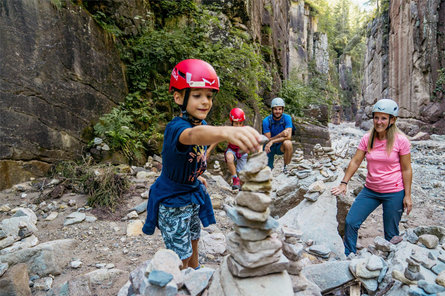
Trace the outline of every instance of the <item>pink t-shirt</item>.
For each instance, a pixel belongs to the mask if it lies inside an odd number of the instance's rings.
[[[404,189],[400,160],[400,155],[406,155],[410,153],[410,144],[407,138],[401,134],[396,134],[396,138],[394,142],[393,148],[389,156],[386,152],[386,139],[384,140],[374,139],[374,147],[371,152],[367,152],[367,146],[370,136],[369,132],[362,137],[358,149],[366,152],[367,168],[368,171],[365,185],[367,188],[380,193],[397,192]]]

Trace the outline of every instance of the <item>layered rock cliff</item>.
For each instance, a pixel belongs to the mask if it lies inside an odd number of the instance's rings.
[[[52,1],[21,1],[7,0],[0,3],[0,173],[0,190],[33,175],[44,174],[48,167],[47,163],[62,159],[72,159],[79,155],[85,143],[82,139],[82,134],[92,121],[108,111],[116,104],[124,98],[127,92],[123,66],[111,35],[102,30],[85,10],[66,1],[66,7],[52,5]]]
[[[44,174],[55,160],[78,158],[86,143],[88,128],[101,116],[110,111],[112,107],[124,99],[128,91],[126,82],[125,69],[116,46],[115,36],[104,31],[98,24],[97,13],[111,19],[124,36],[135,36],[152,24],[156,2],[138,0],[86,1],[83,7],[70,1],[19,1],[8,0],[0,2],[0,190],[27,179],[31,176]],[[305,81],[311,77],[307,65],[314,59],[318,72],[327,74],[329,63],[326,35],[317,32],[317,19],[311,14],[312,7],[303,0],[266,0],[256,1],[234,0],[225,2],[216,1],[233,25],[243,29],[264,49],[263,55],[273,76],[274,83],[269,93],[262,94],[267,104],[280,91],[282,81],[294,74]],[[329,141],[328,132],[320,132],[321,145],[326,146]],[[201,5],[215,4],[213,0],[200,0]],[[311,138],[302,131],[300,137]],[[319,122],[327,123],[327,117]]]
[[[373,21],[369,28],[366,59],[364,63],[363,100],[362,109],[366,112],[361,118],[367,118],[370,108],[379,98],[390,97],[396,100],[400,106],[400,117],[413,118],[429,123],[422,128],[428,131],[438,133],[445,133],[445,121],[444,117],[445,103],[444,97],[436,92],[437,83],[440,73],[439,69],[445,69],[445,37],[444,33],[445,19],[445,0],[429,0],[411,1],[395,0],[390,2],[389,10]]]

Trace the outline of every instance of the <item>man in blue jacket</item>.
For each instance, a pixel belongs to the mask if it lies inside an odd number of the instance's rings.
[[[287,173],[287,166],[291,160],[293,149],[291,140],[292,132],[292,119],[290,115],[284,113],[285,101],[281,98],[274,98],[271,103],[272,114],[265,118],[262,123],[263,133],[270,141],[265,145],[264,149],[268,157],[268,166],[273,169],[275,155],[284,155],[284,164],[283,173]]]

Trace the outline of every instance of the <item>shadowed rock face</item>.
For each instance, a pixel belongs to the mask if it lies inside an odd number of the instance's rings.
[[[364,67],[363,97],[366,117],[370,115],[370,107],[380,98],[388,96],[397,101],[400,107],[399,116],[406,118],[414,118],[430,124],[421,128],[426,132],[444,134],[445,130],[445,120],[444,116],[445,104],[442,93],[434,100],[436,83],[438,79],[438,70],[445,67],[445,62],[443,56],[443,50],[445,46],[443,33],[444,29],[444,17],[445,5],[443,1],[437,0],[428,1],[424,0],[414,1],[395,0],[391,2],[388,13],[375,20],[369,28],[370,32],[368,39],[367,50]],[[358,121],[367,120],[361,115]]]
[[[75,6],[68,0],[65,7],[54,7],[49,0],[36,2],[5,0],[0,2],[0,162],[7,160],[27,161],[34,160],[49,162],[59,159],[67,159],[78,155],[83,144],[81,135],[85,128],[125,97],[127,90],[122,64],[111,36],[104,32],[80,6]],[[0,179],[0,189],[8,186]],[[9,177],[1,172],[1,179]],[[12,184],[20,180],[9,180]]]

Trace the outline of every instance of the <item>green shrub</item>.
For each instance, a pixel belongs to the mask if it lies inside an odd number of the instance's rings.
[[[141,136],[135,126],[133,117],[127,111],[118,107],[110,111],[112,112],[101,117],[99,122],[94,127],[96,135],[100,137],[114,150],[123,152],[127,159],[132,160],[138,157],[140,152],[143,147],[141,139]]]
[[[88,195],[87,204],[92,207],[105,207],[114,212],[119,204],[122,202],[124,194],[129,187],[129,183],[125,175],[118,174],[113,166],[107,166],[102,168],[98,173],[89,171],[88,178],[84,181],[84,186]]]
[[[84,160],[79,162],[69,161],[62,161],[53,165],[50,173],[53,178],[57,178],[62,180],[65,187],[79,193],[88,194],[87,204],[92,207],[104,207],[109,209],[114,212],[121,203],[125,193],[129,187],[129,182],[126,176],[118,173],[117,168],[110,165],[101,165],[91,166],[90,162]]]
[[[338,91],[327,78],[319,74],[314,74],[307,84],[299,79],[295,78],[284,81],[279,96],[285,100],[287,113],[288,112],[297,116],[304,117],[304,109],[311,104],[321,104],[332,105],[333,101],[332,98],[338,97],[337,93]]]

